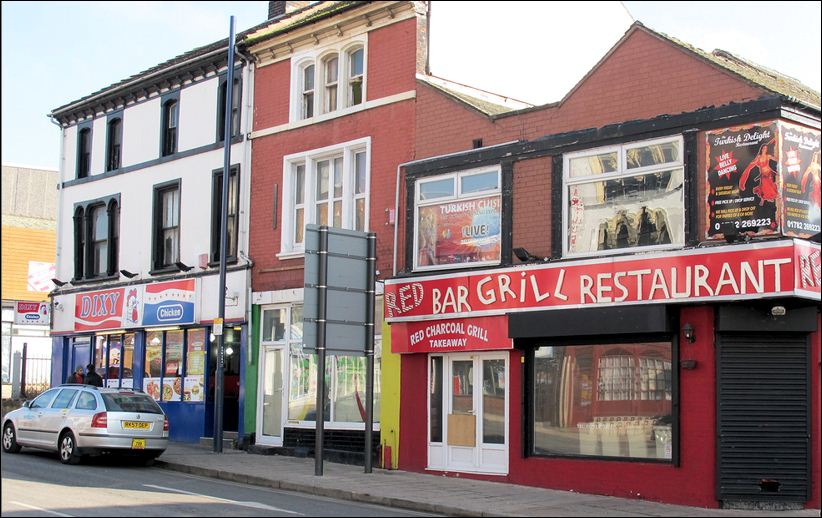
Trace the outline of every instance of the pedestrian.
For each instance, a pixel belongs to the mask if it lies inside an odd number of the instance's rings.
[[[74,372],[70,373],[67,378],[65,383],[74,384],[83,384],[84,382],[83,369],[81,365],[78,365]]]
[[[98,387],[102,387],[103,381],[101,377],[96,373],[94,364],[87,364],[87,374],[85,375],[84,384],[90,385]]]

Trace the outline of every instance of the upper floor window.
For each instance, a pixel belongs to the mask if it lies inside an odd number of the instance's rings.
[[[241,81],[239,77],[234,77],[233,81],[232,100],[232,105],[230,117],[231,123],[231,136],[234,137],[240,134],[240,127],[241,85]],[[219,91],[219,98],[217,118],[218,122],[217,127],[218,134],[217,137],[218,141],[224,141],[225,137],[226,121],[225,117],[226,113],[227,93],[227,77],[223,76],[220,82]]]
[[[335,48],[324,48],[322,56],[317,52],[308,53],[293,61],[292,77],[296,78],[292,84],[292,120],[310,119],[316,115],[330,113],[362,104],[365,97],[365,57],[364,40],[346,48],[340,45]]]
[[[122,127],[122,118],[113,118],[108,122],[107,129],[107,144],[106,171],[111,171],[121,168]]]
[[[364,52],[362,48],[358,48],[348,52],[349,71],[348,76],[348,102],[349,106],[361,104],[363,100],[363,87],[364,65]]]
[[[337,110],[337,103],[339,67],[339,60],[336,54],[325,59],[323,63],[324,73],[324,86],[325,90],[324,97],[324,112],[329,112]]]
[[[154,224],[153,259],[152,264],[154,271],[175,266],[175,263],[180,262],[180,184],[178,180],[171,183],[155,187],[154,196]]]
[[[419,180],[416,184],[415,209],[416,232],[414,238],[414,268],[419,270],[463,267],[467,264],[474,265],[498,264],[501,259],[501,179],[499,166],[449,174]]]
[[[178,136],[178,102],[175,98],[165,102],[163,106],[162,127],[162,156],[167,156],[176,153],[177,149]]]
[[[564,255],[568,256],[618,252],[628,248],[667,248],[684,245],[684,191],[683,140],[677,136],[573,153],[564,156]]]
[[[238,245],[239,219],[239,166],[231,166],[228,186],[226,251],[227,261],[236,261]],[[211,261],[217,263],[220,259],[220,253],[222,205],[223,176],[222,169],[214,172],[213,179],[212,220]]]
[[[314,113],[314,94],[315,66],[312,64],[304,67],[302,71],[301,96],[302,100],[301,107],[301,118],[305,119],[313,117]]]
[[[78,136],[77,174],[76,175],[77,178],[87,178],[90,172],[91,154],[91,127],[80,128]]]
[[[304,246],[304,230],[306,224],[316,224],[363,231],[368,229],[368,208],[370,139],[366,138],[333,147],[285,157],[286,182],[284,192],[284,221],[292,221],[291,225],[283,225],[283,253],[301,252]]]
[[[119,233],[119,207],[118,196],[106,199],[89,201],[78,205],[75,209],[74,222],[74,229],[75,279],[90,279],[95,277],[110,276],[116,272],[118,263]]]

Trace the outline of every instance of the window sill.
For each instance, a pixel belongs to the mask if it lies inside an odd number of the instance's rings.
[[[86,277],[79,279],[73,279],[70,281],[72,285],[84,285],[96,283],[101,282],[117,280],[119,279],[119,273],[117,274],[102,276]]]
[[[283,251],[276,255],[277,258],[283,260],[300,259],[305,257],[305,251]]]
[[[235,257],[227,257],[226,260],[226,265],[234,265],[238,264],[238,259]],[[207,263],[208,267],[215,268],[220,266],[220,261],[210,261]]]
[[[154,269],[149,271],[148,273],[153,276],[160,275],[176,273],[182,271],[175,266],[170,267],[166,267],[159,269]]]

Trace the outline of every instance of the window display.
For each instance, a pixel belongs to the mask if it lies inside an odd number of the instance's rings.
[[[578,455],[672,460],[672,406],[673,394],[671,344],[666,342],[648,343],[575,346],[544,346],[536,349],[533,360],[533,454]]]

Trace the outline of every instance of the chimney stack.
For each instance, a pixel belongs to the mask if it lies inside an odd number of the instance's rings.
[[[269,20],[308,6],[310,2],[308,1],[269,1],[268,18]]]

